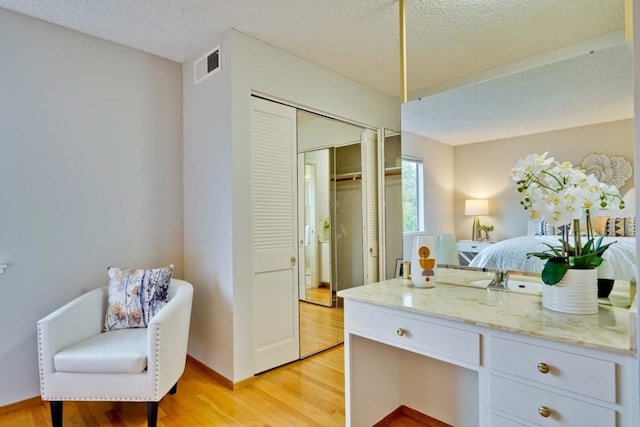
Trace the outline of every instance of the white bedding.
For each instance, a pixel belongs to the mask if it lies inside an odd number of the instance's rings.
[[[536,257],[527,257],[526,253],[539,252],[549,249],[543,244],[559,245],[559,236],[547,236],[537,235],[531,236],[518,237],[494,243],[490,245],[475,256],[469,266],[474,267],[480,267],[531,272],[541,272],[545,262]],[[629,280],[637,277],[636,268],[636,237],[604,237],[603,243],[616,242],[607,249],[603,255],[604,262],[598,269],[598,277],[622,280]]]

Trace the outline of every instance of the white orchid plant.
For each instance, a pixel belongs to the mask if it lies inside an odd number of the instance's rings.
[[[559,282],[570,268],[577,269],[585,269],[596,268],[603,262],[602,255],[612,243],[602,245],[603,237],[595,238],[590,219],[591,215],[601,209],[615,207],[624,209],[624,202],[616,187],[599,182],[596,177],[576,168],[569,162],[559,163],[545,153],[541,155],[531,154],[519,160],[511,172],[510,180],[522,197],[520,203],[529,213],[529,218],[533,220],[544,220],[549,224],[561,229],[560,246],[546,245],[550,248],[544,252],[529,253],[528,256],[535,256],[546,261],[542,274],[542,281],[549,286]],[[585,221],[587,242],[582,246],[581,241],[580,221]],[[573,246],[569,243],[572,234]]]

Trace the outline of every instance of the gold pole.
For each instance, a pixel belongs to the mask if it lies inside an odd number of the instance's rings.
[[[625,41],[631,41],[633,38],[633,0],[625,0]]]
[[[400,95],[401,103],[407,102],[407,81],[406,77],[407,73],[406,68],[406,33],[405,10],[405,0],[399,0],[399,24],[400,54],[400,80],[401,86]]]

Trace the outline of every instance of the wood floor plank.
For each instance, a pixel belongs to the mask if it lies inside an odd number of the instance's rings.
[[[328,307],[303,301],[299,301],[300,333],[300,354],[304,357],[335,345],[343,340],[343,307]]]

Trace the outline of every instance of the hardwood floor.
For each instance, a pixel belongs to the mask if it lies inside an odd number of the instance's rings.
[[[194,363],[188,363],[185,372],[178,385],[178,394],[165,396],[159,406],[158,427],[259,426],[345,426],[343,346],[338,346],[303,360],[269,371],[258,376],[256,380],[237,390],[231,391],[212,379],[209,373]],[[82,427],[95,426],[141,427],[146,426],[146,403],[64,402],[64,426]],[[33,427],[50,426],[49,405],[45,401],[38,404],[0,416],[0,427]]]
[[[310,357],[261,374],[256,379],[245,386],[233,391],[213,379],[210,372],[188,358],[185,372],[178,384],[178,392],[174,395],[166,395],[160,403],[158,413],[158,427],[258,427],[262,426],[279,427],[336,427],[345,425],[344,374],[344,346],[339,345]],[[101,402],[64,402],[64,427],[142,427],[146,425],[146,403]],[[5,414],[0,411],[0,427],[38,427],[51,426],[48,402],[40,402]],[[387,427],[443,427],[448,425],[406,408],[400,408],[376,425]]]
[[[299,301],[300,331],[300,355],[304,357],[335,345],[339,342],[343,342],[343,320],[344,316],[342,307],[327,307],[310,303],[303,301]]]
[[[403,405],[398,408],[382,420],[374,425],[373,427],[453,427],[447,424],[412,409]]]
[[[332,293],[330,288],[327,284],[327,286],[322,286],[315,288],[309,288],[305,290],[305,296],[304,300],[308,302],[328,306],[332,306],[333,302]]]

